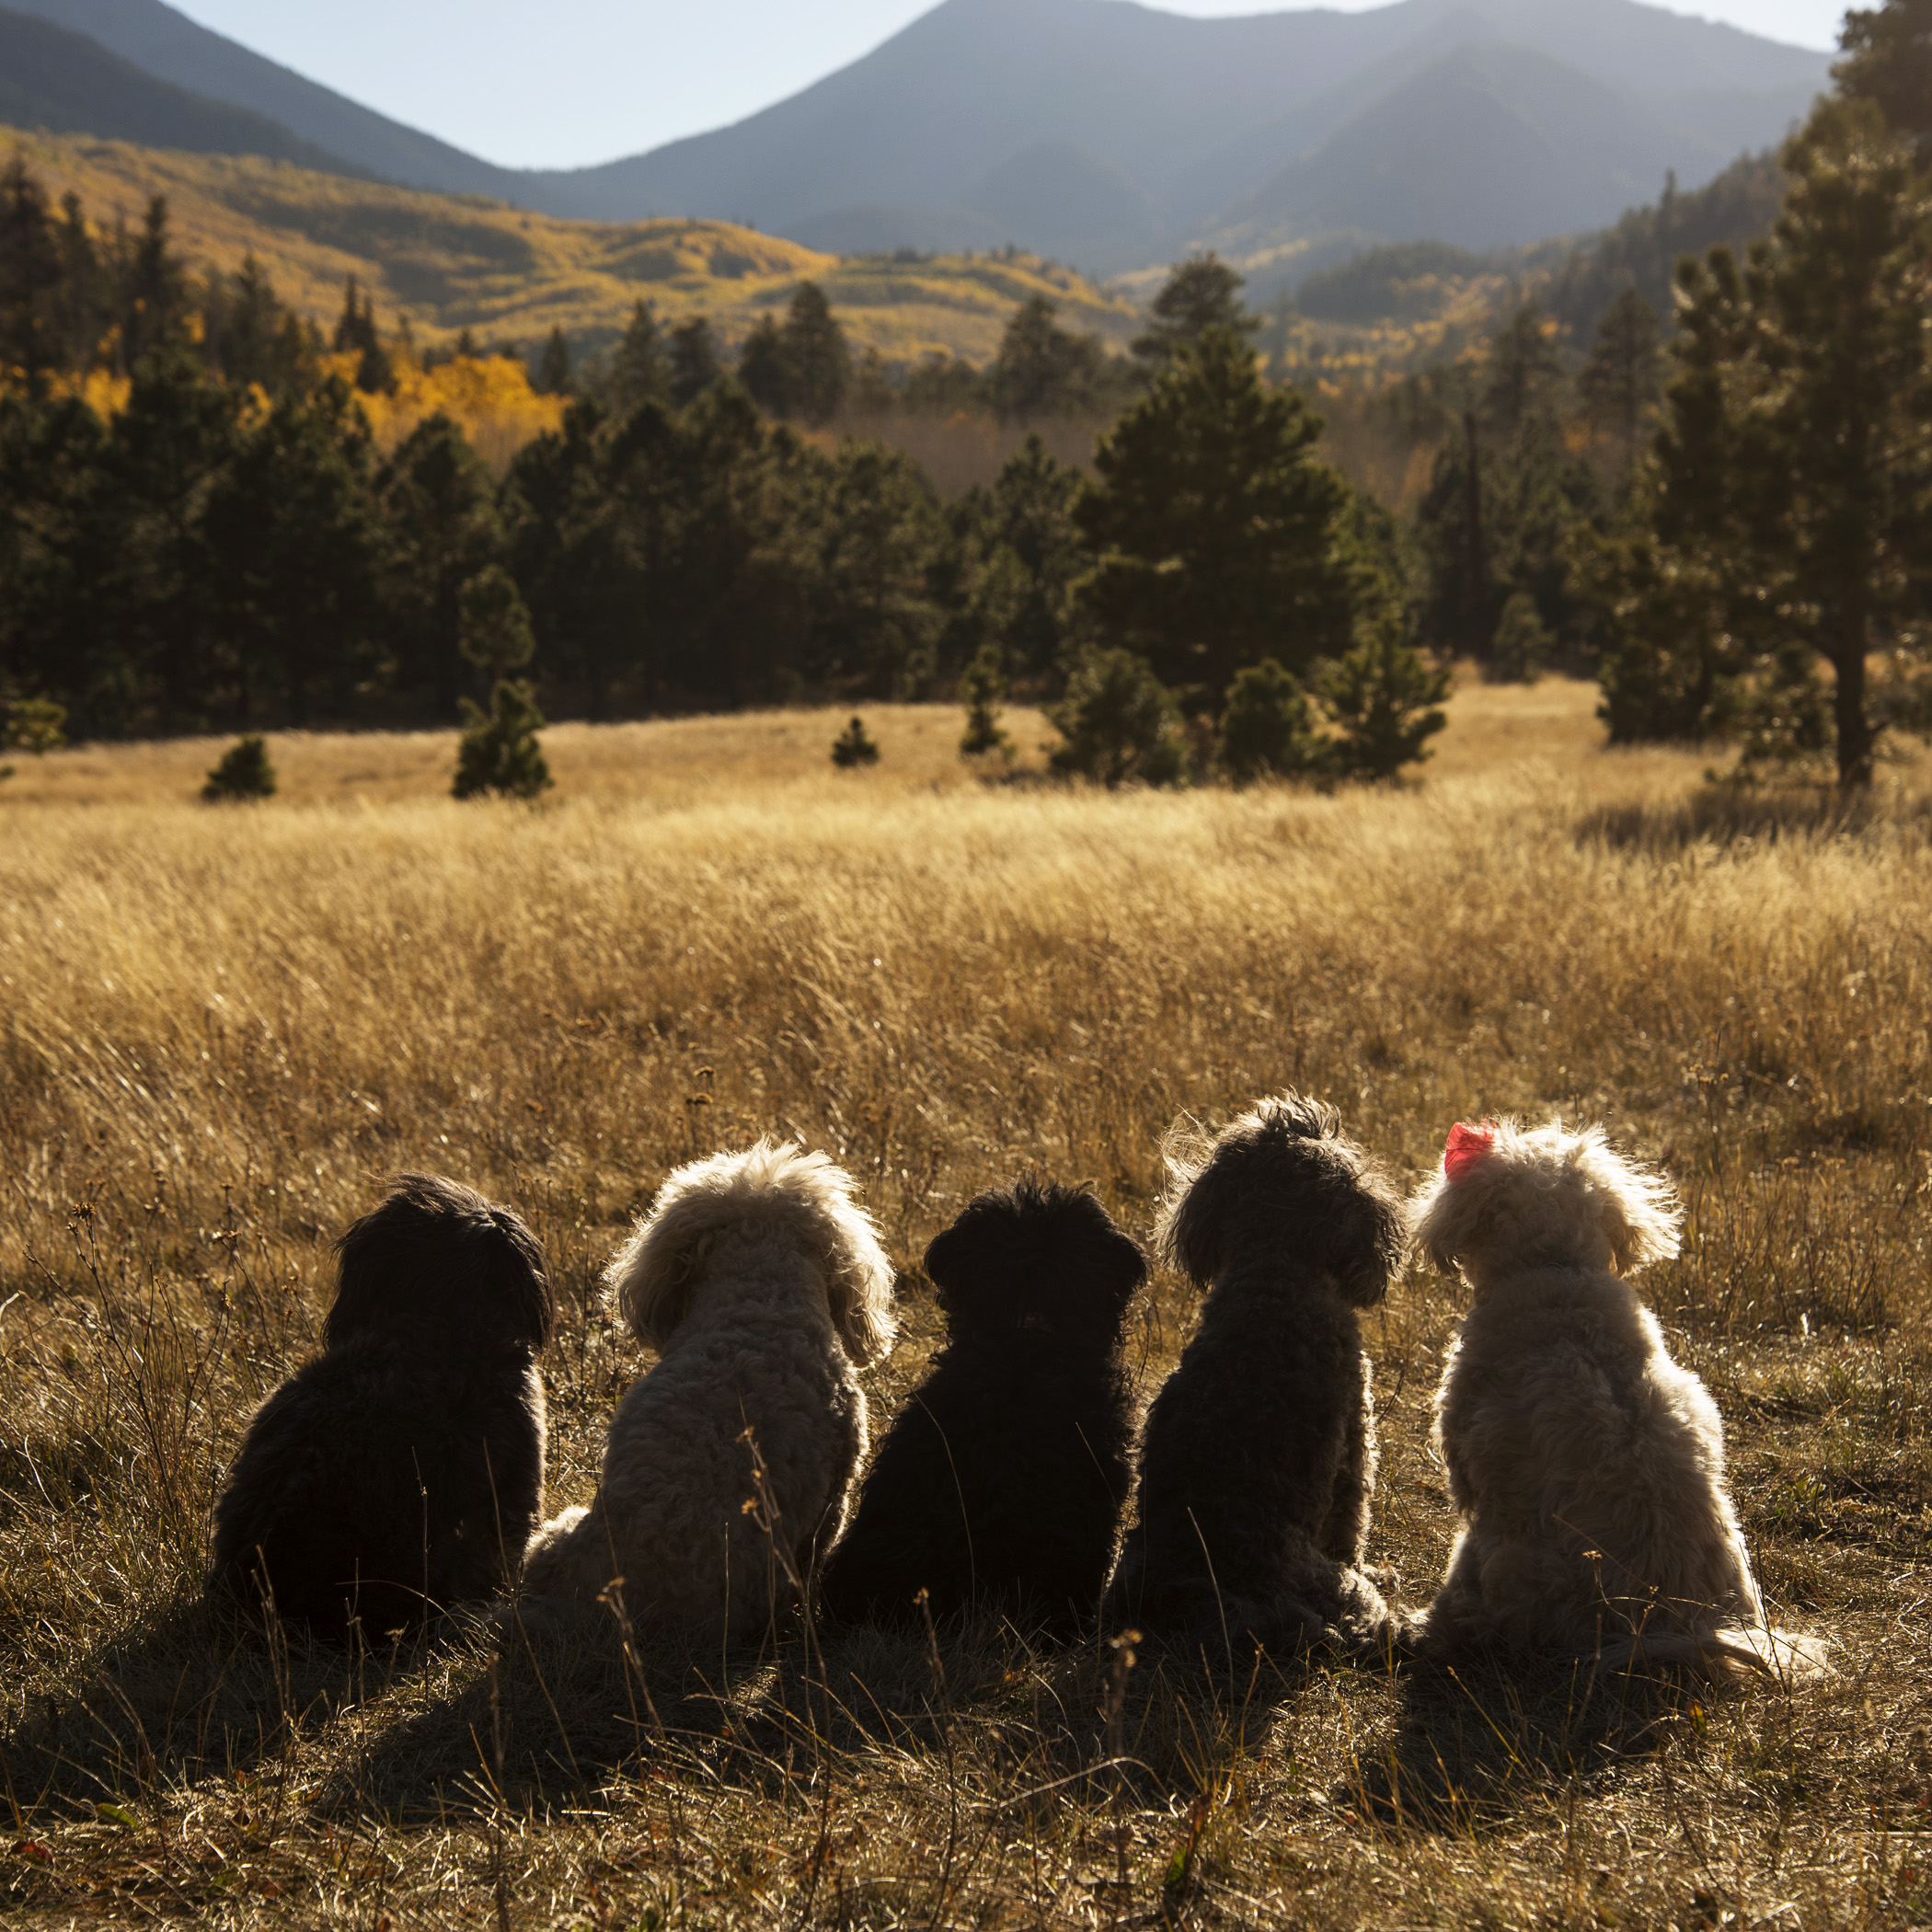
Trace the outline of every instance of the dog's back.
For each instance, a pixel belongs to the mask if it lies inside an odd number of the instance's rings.
[[[1088,1193],[1027,1183],[978,1197],[928,1248],[924,1264],[949,1317],[949,1340],[879,1449],[850,1528],[828,1562],[819,1597],[835,1619],[916,1623],[920,1590],[935,1620],[985,1608],[1063,1635],[1094,1612],[1118,1546],[1119,1520],[1129,1485],[1135,1405],[1121,1353],[1121,1321],[1146,1271],[1140,1250]]]
[[[508,1580],[542,1505],[544,1401],[535,1358],[549,1330],[553,1305],[539,1248],[521,1221],[466,1189],[433,1177],[410,1176],[342,1239],[339,1289],[324,1332],[328,1347],[266,1400],[254,1417],[217,1506],[212,1585],[287,1622],[339,1640],[358,1624],[366,1641],[420,1623],[443,1606],[488,1595]]]
[[[1374,1474],[1373,1418],[1356,1309],[1380,1300],[1404,1250],[1400,1206],[1391,1185],[1326,1109],[1291,1094],[1260,1104],[1178,1170],[1185,1184],[1166,1222],[1167,1251],[1194,1282],[1209,1289],[1198,1329],[1147,1415],[1138,1477],[1139,1517],[1109,1593],[1108,1621],[1186,1645],[1284,1648],[1332,1629],[1361,1644],[1377,1640],[1387,1613],[1360,1571]]]

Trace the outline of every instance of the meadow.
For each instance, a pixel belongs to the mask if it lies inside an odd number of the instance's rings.
[[[1013,713],[1014,769],[962,765],[954,708],[868,710],[880,766],[835,774],[826,753],[844,715],[805,711],[546,731],[557,791],[537,808],[449,801],[454,735],[270,738],[283,789],[261,806],[199,806],[206,741],[18,755],[0,791],[0,1903],[9,1926],[201,1916],[220,1926],[1869,1926],[1932,1919],[1932,1444],[1922,1400],[1932,1345],[1932,766],[1889,765],[1869,807],[1713,790],[1696,753],[1604,751],[1591,688],[1553,680],[1526,690],[1464,685],[1435,759],[1398,791],[1099,793],[1044,782],[1037,718]],[[520,1206],[546,1241],[566,1312],[549,1357],[553,1507],[588,1497],[614,1399],[648,1363],[600,1307],[600,1267],[671,1166],[769,1130],[826,1147],[857,1174],[902,1274],[903,1342],[871,1381],[879,1428],[918,1377],[936,1337],[917,1257],[974,1190],[1028,1170],[1086,1182],[1143,1238],[1157,1213],[1162,1133],[1289,1084],[1320,1094],[1410,1179],[1433,1166],[1451,1121],[1491,1110],[1596,1119],[1673,1176],[1688,1212],[1684,1258],[1642,1278],[1671,1334],[1724,1410],[1741,1511],[1777,1616],[1835,1643],[1829,1680],[1729,1695],[1494,1662],[1451,1673],[1293,1664],[1222,1681],[1176,1678],[1098,1644],[1055,1652],[999,1627],[938,1629],[928,1641],[781,1628],[758,1654],[690,1661],[621,1632],[541,1658],[474,1625],[356,1659],[247,1638],[197,1603],[213,1494],[251,1407],[315,1343],[330,1279],[328,1244],[397,1169],[438,1167]],[[1460,1294],[1417,1266],[1367,1321],[1385,1444],[1373,1552],[1425,1602],[1448,1547],[1450,1514],[1427,1443],[1429,1396]],[[1188,1332],[1190,1294],[1158,1273],[1134,1331],[1150,1393]]]

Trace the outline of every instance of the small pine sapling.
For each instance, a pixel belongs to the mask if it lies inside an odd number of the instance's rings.
[[[1238,672],[1231,682],[1221,719],[1217,764],[1237,788],[1265,777],[1325,778],[1333,776],[1333,747],[1321,730],[1306,693],[1294,677],[1271,657]]]
[[[530,661],[535,650],[535,636],[528,610],[510,572],[500,565],[489,565],[465,581],[458,593],[459,647],[464,656],[487,674],[492,688]]]
[[[1448,670],[1432,667],[1404,640],[1398,618],[1386,615],[1365,626],[1355,646],[1325,674],[1320,696],[1340,733],[1339,754],[1343,771],[1368,782],[1395,779],[1404,766],[1430,757],[1426,741],[1445,728],[1446,715],[1439,707],[1451,689]]]
[[[65,745],[64,726],[67,715],[63,707],[48,699],[19,699],[7,704],[0,713],[0,747],[23,749],[39,758]],[[13,776],[13,765],[0,766],[0,780]]]
[[[262,736],[251,734],[241,737],[208,774],[200,796],[204,803],[214,803],[257,799],[275,795],[278,780]]]
[[[1014,755],[1013,741],[1001,726],[1000,702],[1007,689],[1002,652],[997,645],[990,643],[983,647],[961,677],[960,691],[967,710],[967,726],[960,745],[961,756],[972,758],[995,753],[1010,763]]]
[[[1541,673],[1549,655],[1551,639],[1532,593],[1520,589],[1510,596],[1501,612],[1484,672],[1486,682],[1534,684]]]
[[[1143,658],[1125,649],[1096,649],[1084,654],[1069,681],[1066,696],[1046,715],[1065,742],[1050,753],[1052,770],[1095,780],[1112,789],[1130,780],[1158,787],[1181,783],[1188,772],[1187,752],[1174,699]]]
[[[486,793],[533,800],[553,783],[536,735],[546,721],[535,703],[532,687],[527,681],[504,679],[496,684],[489,714],[468,698],[461,701],[468,726],[461,741],[452,796],[464,800]]]
[[[880,748],[868,734],[861,717],[853,716],[847,728],[834,742],[831,755],[835,767],[846,770],[875,765],[880,761]]]

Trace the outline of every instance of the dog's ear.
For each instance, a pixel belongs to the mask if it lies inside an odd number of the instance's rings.
[[[1138,1246],[1117,1225],[1091,1191],[1029,1179],[1010,1189],[982,1193],[929,1245],[922,1264],[949,1316],[1017,1322],[1061,1310],[1078,1321],[1117,1319],[1146,1276],[1146,1262]]]
[[[725,1229],[770,1225],[811,1251],[824,1278],[828,1307],[849,1353],[865,1364],[890,1352],[895,1328],[891,1307],[893,1270],[879,1243],[870,1217],[855,1202],[853,1180],[825,1156],[765,1140],[746,1152],[719,1154],[678,1168],[665,1180],[649,1213],[604,1271],[615,1304],[641,1341],[660,1351],[690,1311],[707,1255]]]
[[[1207,1287],[1223,1272],[1235,1244],[1292,1242],[1294,1254],[1331,1275],[1347,1299],[1359,1307],[1380,1301],[1406,1252],[1407,1232],[1397,1192],[1372,1157],[1340,1133],[1339,1117],[1327,1105],[1290,1091],[1262,1101],[1210,1140],[1192,1121],[1169,1133],[1165,1148],[1173,1190],[1160,1227],[1164,1252],[1197,1286]]]
[[[511,1340],[537,1349],[546,1345],[554,1324],[555,1303],[540,1243],[518,1216],[461,1184],[443,1177],[411,1173],[397,1178],[382,1204],[354,1224],[337,1244],[339,1288],[324,1328],[324,1347],[335,1347],[354,1335],[382,1328],[400,1317],[443,1321],[468,1337]]]
[[[1526,1132],[1515,1121],[1504,1119],[1453,1128],[1441,1171],[1419,1190],[1410,1207],[1415,1236],[1431,1260],[1442,1270],[1480,1250],[1487,1265],[1610,1267],[1621,1276],[1677,1252],[1679,1217],[1669,1184],[1611,1149],[1599,1127],[1572,1134],[1558,1122]]]

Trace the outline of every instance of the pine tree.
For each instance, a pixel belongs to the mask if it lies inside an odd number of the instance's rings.
[[[1539,305],[1533,302],[1523,305],[1490,342],[1488,373],[1483,394],[1483,411],[1486,422],[1504,443],[1513,440],[1530,413],[1543,404],[1552,385],[1562,374],[1562,362],[1552,337],[1552,328]]]
[[[559,324],[554,327],[546,339],[539,360],[533,386],[537,394],[567,397],[571,392],[573,381],[572,355],[569,341]]]
[[[1125,649],[1097,649],[1085,653],[1073,672],[1064,698],[1045,714],[1064,742],[1050,754],[1050,767],[1060,774],[1088,778],[1113,789],[1129,781],[1162,787],[1179,783],[1186,776],[1187,759],[1179,714],[1172,697],[1142,657]]]
[[[783,419],[792,414],[799,385],[785,334],[775,316],[765,316],[753,328],[741,349],[737,377],[759,407],[774,417]]]
[[[22,750],[39,758],[63,748],[66,742],[64,730],[68,715],[64,707],[48,698],[17,698],[0,706],[0,746]]]
[[[1922,155],[1932,146],[1932,0],[1887,0],[1879,8],[1848,10],[1844,18],[1839,42],[1845,58],[1833,71],[1844,96],[1873,101],[1893,130],[1915,140]]]
[[[1096,337],[1075,335],[1058,327],[1058,305],[1043,295],[1036,295],[1021,305],[1008,323],[988,380],[993,406],[1004,421],[1037,421],[1090,408],[1103,385],[1105,358]]]
[[[627,415],[649,401],[663,401],[670,396],[670,372],[663,337],[650,302],[638,301],[614,358],[610,380],[610,404],[616,415]]]
[[[1625,290],[1609,305],[1599,322],[1595,340],[1578,378],[1578,390],[1597,426],[1613,431],[1620,438],[1627,465],[1634,461],[1646,412],[1658,397],[1662,385],[1662,352],[1655,310],[1635,287]]]
[[[512,574],[500,565],[490,564],[464,583],[459,593],[460,648],[465,658],[483,671],[492,689],[512,673],[528,664],[536,646],[529,613]]]
[[[880,756],[880,747],[869,736],[860,717],[853,716],[845,730],[834,742],[831,754],[834,765],[840,769],[854,769],[877,764]]]
[[[1344,648],[1354,620],[1356,587],[1336,543],[1350,501],[1347,485],[1314,454],[1321,426],[1295,392],[1265,386],[1248,341],[1218,328],[1176,356],[1147,395],[1097,447],[1094,464],[1098,483],[1081,500],[1078,518],[1098,565],[1082,595],[1102,638],[1144,655],[1156,675],[1170,684],[1198,686],[1216,704],[1237,669],[1270,656],[1294,669]]]
[[[1165,367],[1181,349],[1197,346],[1210,329],[1222,328],[1250,337],[1260,329],[1260,318],[1248,312],[1239,296],[1245,279],[1211,251],[1177,264],[1152,305],[1153,323],[1131,346],[1133,356],[1158,368]]]
[[[59,326],[59,299],[63,273],[60,241],[43,189],[17,151],[0,176],[0,380],[17,373],[30,398],[43,397],[51,375],[67,364],[67,347]]]
[[[231,747],[207,776],[200,795],[204,803],[247,801],[273,796],[277,789],[277,776],[263,739],[258,735],[246,735]]]
[[[152,196],[144,213],[141,236],[130,251],[122,245],[118,304],[121,369],[128,373],[155,350],[186,340],[189,309],[185,267],[172,249],[168,204],[164,195]]]
[[[1484,668],[1486,679],[1493,683],[1534,684],[1547,661],[1551,641],[1533,594],[1526,590],[1517,590],[1505,602]]]
[[[537,735],[545,722],[528,682],[503,680],[495,685],[489,712],[466,698],[461,704],[467,727],[461,740],[451,795],[460,800],[489,793],[530,800],[553,785]]]
[[[960,680],[960,695],[967,708],[967,725],[960,745],[961,756],[971,758],[996,753],[1010,762],[1015,753],[1012,740],[1000,724],[1000,702],[1007,689],[1002,653],[997,646],[990,643],[981,649]]]
[[[1326,673],[1319,685],[1323,700],[1341,734],[1337,753],[1343,771],[1370,782],[1393,780],[1406,765],[1428,758],[1427,740],[1446,727],[1446,714],[1438,707],[1449,694],[1450,677],[1446,669],[1432,669],[1403,638],[1397,620],[1388,615],[1365,624],[1357,644]]]
[[[685,321],[673,332],[670,358],[670,395],[676,407],[685,408],[718,383],[723,374],[716,337],[703,315]]]
[[[1240,670],[1231,683],[1220,719],[1217,763],[1237,787],[1266,777],[1325,776],[1332,767],[1332,753],[1320,730],[1307,696],[1299,683],[1272,658]]]
[[[839,413],[850,385],[852,371],[850,353],[843,329],[837,322],[821,288],[810,282],[802,282],[793,294],[784,328],[784,344],[796,411],[809,423],[824,424]]]

